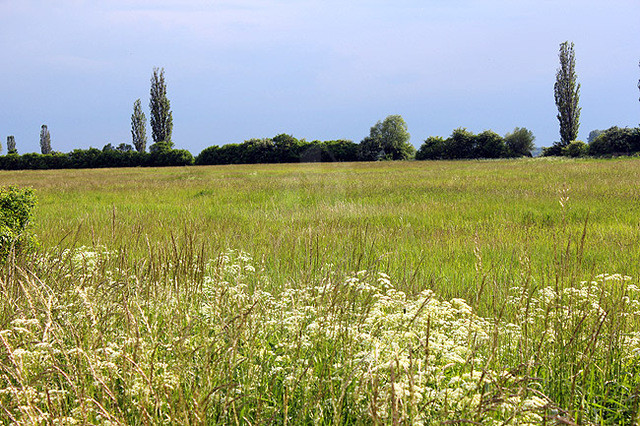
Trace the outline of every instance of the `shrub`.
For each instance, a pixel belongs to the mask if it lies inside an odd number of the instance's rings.
[[[426,139],[418,151],[415,156],[416,160],[437,160],[444,159],[445,141],[442,137],[438,136],[431,136]]]
[[[550,147],[544,147],[542,151],[542,156],[546,157],[551,156],[562,156],[563,154],[563,147],[561,143],[559,142],[554,142],[554,144]]]
[[[519,157],[524,156],[531,157],[534,146],[535,137],[532,131],[525,128],[516,127],[513,132],[507,133],[504,138],[506,150],[506,155],[509,157]]]
[[[350,140],[331,140],[321,143],[322,148],[321,161],[324,162],[338,162],[343,161],[348,162],[357,160],[358,144],[357,144]]]
[[[150,162],[152,166],[164,167],[165,166],[185,166],[194,164],[194,159],[191,153],[187,150],[175,149],[170,149],[163,151],[156,151],[150,154]]]
[[[466,159],[473,158],[474,147],[475,143],[475,135],[467,130],[466,128],[457,128],[452,133],[450,137],[445,141],[445,158],[454,159]]]
[[[504,138],[490,130],[486,130],[474,137],[474,153],[472,154],[474,158],[497,158],[504,157],[506,149]]]
[[[579,140],[575,140],[571,142],[566,147],[562,148],[562,155],[570,157],[582,157],[587,155],[588,149],[588,145]]]
[[[614,126],[606,130],[597,136],[589,145],[589,155],[597,156],[618,155],[630,155],[636,152],[640,151],[640,129],[620,128]]]
[[[35,237],[27,231],[33,208],[35,207],[36,201],[33,189],[29,188],[22,189],[13,186],[0,188],[0,261],[5,261],[7,257],[12,250],[19,253],[31,250],[35,245]]]

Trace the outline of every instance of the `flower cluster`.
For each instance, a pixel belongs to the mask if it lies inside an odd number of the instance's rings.
[[[143,270],[125,266],[108,250],[83,248],[41,260],[32,274],[6,275],[13,281],[3,281],[1,306],[6,324],[0,332],[0,405],[6,418],[14,424],[88,424],[167,423],[388,423],[421,424],[467,421],[485,424],[538,424],[563,413],[546,391],[544,377],[535,377],[544,361],[553,369],[551,359],[572,343],[586,357],[606,356],[613,347],[620,352],[621,363],[633,381],[640,358],[640,316],[640,288],[623,275],[603,275],[571,287],[514,288],[507,302],[515,310],[509,319],[483,318],[463,299],[442,300],[429,288],[411,295],[394,286],[393,278],[382,272],[364,270],[343,276],[327,265],[312,282],[276,281],[244,251],[229,250],[201,266],[202,279],[179,275],[179,260],[172,266],[148,265],[146,270],[163,272],[146,279]],[[620,383],[620,398],[627,398],[628,383]],[[599,338],[606,332],[617,340]],[[574,378],[585,372],[570,372]]]

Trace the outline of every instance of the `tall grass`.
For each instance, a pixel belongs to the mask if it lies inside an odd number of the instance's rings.
[[[494,295],[503,300],[514,279],[529,269],[535,277],[549,277],[558,261],[558,246],[566,233],[581,234],[588,216],[588,230],[581,255],[580,275],[587,278],[603,271],[614,271],[635,277],[640,275],[640,203],[640,170],[636,159],[611,161],[534,159],[503,161],[376,163],[196,167],[182,168],[0,172],[0,183],[36,187],[40,204],[35,216],[35,231],[45,246],[100,245],[141,255],[148,253],[148,241],[171,245],[182,239],[191,240],[212,257],[227,248],[242,249],[264,262],[279,279],[305,279],[326,262],[347,273],[352,270],[378,268],[395,277],[405,291],[417,292],[428,286],[447,298],[460,297],[473,302],[482,314],[492,314]],[[483,280],[475,268],[477,252],[481,255],[491,291],[480,291]],[[564,210],[559,203],[561,196],[569,197]],[[521,260],[525,257],[529,258],[526,269]]]
[[[40,201],[35,228],[43,243],[39,253],[4,264],[0,278],[0,418],[19,424],[161,424],[281,424],[316,423],[385,424],[474,423],[491,424],[638,424],[640,389],[640,298],[638,265],[639,205],[628,202],[639,196],[637,161],[588,161],[528,161],[223,167],[152,170],[37,172],[0,175],[0,181],[36,186]]]
[[[526,281],[511,289],[510,312],[495,318],[479,317],[464,299],[445,300],[429,289],[410,295],[396,288],[393,278],[381,272],[360,270],[344,277],[327,264],[310,282],[273,282],[264,266],[243,252],[226,251],[208,262],[187,247],[161,248],[148,258],[131,258],[120,252],[82,248],[37,256],[2,268],[0,406],[7,424],[307,424],[420,424],[443,423],[514,424],[562,423],[637,424],[640,389],[640,288],[637,281],[621,275],[601,275],[592,282],[554,283],[537,288]]]

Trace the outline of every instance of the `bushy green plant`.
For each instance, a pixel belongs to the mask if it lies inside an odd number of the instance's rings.
[[[444,158],[444,151],[445,141],[443,137],[437,136],[431,136],[425,140],[418,151],[415,156],[416,160],[435,160]]]
[[[506,134],[504,138],[506,150],[506,155],[509,157],[518,157],[522,156],[531,157],[534,149],[534,143],[535,137],[532,131],[525,128],[516,127],[512,132]]]
[[[589,155],[596,156],[629,155],[640,151],[640,129],[625,128],[621,128],[614,126],[600,133],[589,145]]]
[[[463,298],[444,299],[426,286],[415,294],[403,292],[392,277],[377,270],[339,274],[331,265],[322,265],[323,278],[306,283],[290,280],[272,282],[271,272],[242,250],[226,250],[208,261],[198,253],[182,257],[169,249],[166,258],[144,258],[145,272],[137,268],[141,260],[97,246],[46,253],[24,269],[28,274],[11,273],[6,283],[17,290],[0,299],[0,405],[11,424],[146,424],[218,424],[258,424],[445,424],[522,425],[555,424],[638,424],[640,289],[633,278],[618,274],[601,274],[590,281],[546,282],[519,281],[508,292],[509,317],[481,317]]]
[[[30,188],[20,188],[11,186],[0,188],[0,261],[4,261],[12,250],[16,252],[23,252],[32,248],[35,244],[35,237],[27,231],[28,227],[36,201],[34,190]]]
[[[588,150],[588,146],[582,141],[578,140],[574,140],[562,149],[562,155],[570,157],[582,157],[586,155]]]
[[[364,161],[391,160],[405,160],[414,158],[416,151],[409,141],[410,137],[406,123],[400,115],[389,115],[382,121],[378,121],[370,130],[370,135],[361,141],[359,152],[359,158]]]

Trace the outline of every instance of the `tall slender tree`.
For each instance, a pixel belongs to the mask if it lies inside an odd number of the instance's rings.
[[[131,119],[131,126],[132,142],[135,148],[139,152],[144,152],[146,149],[147,138],[146,135],[146,118],[141,106],[141,100],[137,99],[134,103],[133,112]]]
[[[17,153],[16,145],[15,141],[15,137],[12,135],[7,137],[7,152],[8,154],[12,154]]]
[[[41,127],[40,137],[40,141],[41,153],[44,154],[50,154],[52,151],[51,144],[50,133],[46,125],[43,124]]]
[[[164,75],[164,68],[154,68],[151,80],[150,99],[150,123],[152,131],[152,138],[155,144],[164,143],[169,149],[173,146],[171,138],[173,124],[172,119],[172,114],[170,108],[170,103],[167,97],[166,85]]]
[[[566,146],[572,141],[577,139],[581,108],[578,106],[580,85],[577,81],[575,69],[575,61],[574,46],[573,42],[566,41],[560,44],[559,58],[560,62],[560,66],[557,71],[556,78],[556,82],[554,86],[555,98],[555,102],[559,112],[557,116],[560,124],[560,134],[561,138],[560,147]]]

